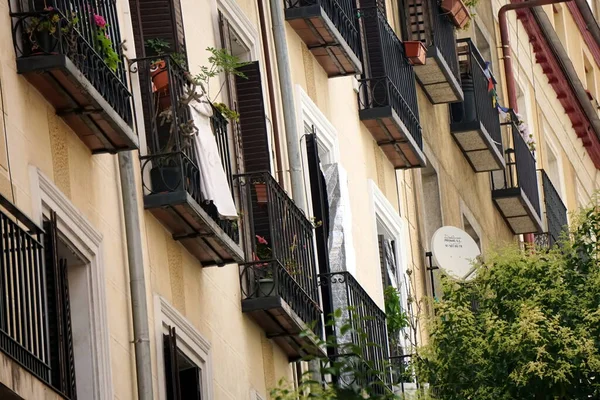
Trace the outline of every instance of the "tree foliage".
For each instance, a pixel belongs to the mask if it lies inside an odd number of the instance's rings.
[[[457,399],[495,400],[512,399],[600,399],[600,253],[598,239],[600,235],[600,208],[597,202],[573,218],[571,234],[560,245],[550,249],[525,249],[509,248],[487,257],[478,268],[476,278],[470,282],[461,283],[443,278],[444,298],[434,304],[435,316],[431,322],[429,344],[420,350],[414,366],[420,381],[429,383],[435,398],[452,400]]]

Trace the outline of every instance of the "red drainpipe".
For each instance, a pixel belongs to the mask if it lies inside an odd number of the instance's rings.
[[[532,0],[516,3],[507,4],[501,7],[498,13],[501,40],[506,83],[507,89],[509,107],[518,113],[517,97],[516,94],[516,87],[514,75],[511,55],[510,38],[508,28],[508,23],[506,13],[513,10],[526,9],[534,7],[571,1],[572,0]],[[524,234],[524,241],[527,243],[534,243],[534,234]]]

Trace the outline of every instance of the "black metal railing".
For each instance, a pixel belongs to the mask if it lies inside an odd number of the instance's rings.
[[[277,260],[261,260],[243,264],[240,277],[242,290],[242,295],[244,299],[254,299],[275,296],[282,298],[294,312],[307,326],[311,328],[316,335],[320,336],[321,326],[321,310],[318,303],[318,299],[313,298],[308,292],[303,289],[298,281],[299,275],[305,272],[298,272],[291,269],[289,265],[285,265]],[[316,273],[312,273],[313,279]]]
[[[139,79],[142,87],[142,102],[148,150],[146,155],[140,157],[142,165],[143,185],[146,194],[186,191],[202,207],[230,238],[239,243],[239,231],[237,222],[220,218],[217,207],[203,195],[201,188],[203,179],[200,172],[194,138],[198,128],[194,124],[189,104],[193,97],[197,95],[196,86],[190,73],[186,70],[171,57],[146,57],[130,61],[130,71],[139,75]],[[230,150],[227,134],[227,121],[214,106],[211,123],[224,169],[231,189],[233,180]]]
[[[256,266],[268,262],[271,269],[283,268],[292,280],[313,304],[319,304],[317,277],[317,267],[313,240],[314,228],[311,222],[270,174],[266,172],[258,172],[235,175],[236,184],[240,187],[241,197],[247,200],[246,208],[252,242],[248,244],[252,252],[254,261],[248,264],[246,268],[258,273]],[[280,285],[277,293],[283,297],[281,291],[288,288]],[[253,293],[253,287],[246,294]]]
[[[419,117],[415,77],[413,69],[405,55],[403,45],[389,25],[385,16],[378,8],[366,8],[357,10],[363,35],[363,64],[365,71],[360,82],[359,106],[360,110],[389,106],[396,112],[417,144],[422,150],[422,135]]]
[[[491,172],[492,180],[492,185],[494,189],[505,189],[520,188],[532,205],[538,216],[541,216],[536,167],[536,161],[528,145],[521,135],[515,123],[517,117],[511,112],[511,121],[503,125],[508,126],[511,131],[513,147],[506,150],[505,155],[506,166],[504,171]]]
[[[467,123],[477,121],[481,123],[500,152],[502,154],[502,134],[498,112],[494,106],[493,99],[488,86],[489,80],[484,71],[486,70],[486,63],[476,47],[470,39],[462,39],[458,41],[459,53],[458,51],[461,71],[461,77],[464,99],[463,103],[453,103],[450,108],[451,112],[451,118],[453,123]],[[491,78],[491,71],[488,71]]]
[[[457,45],[454,26],[449,17],[441,9],[437,0],[428,0],[432,9],[432,31],[433,45],[438,48],[450,70],[457,80],[460,80],[459,66],[457,52]]]
[[[542,178],[547,227],[547,235],[548,245],[551,246],[558,242],[563,234],[566,230],[568,225],[567,213],[567,209],[562,200],[559,194],[552,183],[546,172],[542,170],[541,172]]]
[[[379,388],[383,394],[389,389],[391,381],[391,372],[389,362],[389,352],[385,312],[381,310],[369,295],[348,271],[319,274],[319,284],[330,291],[335,309],[342,311],[342,322],[334,324],[333,328],[337,343],[334,350],[334,357],[347,356],[359,356],[372,372],[369,374],[359,373],[359,379],[369,379],[369,382],[362,382],[374,389]],[[349,324],[351,329],[340,330],[341,325]],[[361,348],[360,354],[350,354],[356,348]],[[352,380],[357,377],[347,377]]]
[[[0,212],[0,269],[0,349],[46,383],[50,382],[49,341],[47,319],[47,310],[44,267],[44,251],[42,237],[43,232],[14,207],[11,212]],[[1,197],[0,202],[5,209],[11,206]]]
[[[132,126],[133,122],[131,104],[131,94],[128,87],[120,44],[121,40],[117,15],[116,0],[16,0],[10,2],[12,22],[13,40],[17,58],[22,58],[56,54],[66,55],[93,86],[128,125]]]
[[[361,48],[358,24],[356,16],[356,3],[351,0],[285,0],[285,7],[289,9],[306,7],[318,5],[322,8],[356,56],[360,58]]]

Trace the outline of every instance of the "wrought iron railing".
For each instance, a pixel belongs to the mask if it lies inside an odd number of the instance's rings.
[[[50,382],[49,341],[47,319],[47,309],[44,266],[44,251],[42,237],[43,232],[17,210],[9,205],[2,197],[0,203],[8,212],[0,212],[0,267],[2,271],[0,275],[0,349],[43,381]]]
[[[365,71],[360,82],[359,106],[360,110],[389,106],[396,112],[417,144],[422,148],[422,134],[419,119],[418,106],[414,70],[405,55],[403,46],[393,30],[389,25],[385,16],[376,8],[364,8],[357,11],[363,35],[363,64]]]
[[[511,112],[511,121],[504,124],[511,129],[513,147],[506,150],[505,155],[506,166],[504,171],[496,171],[491,173],[492,179],[492,185],[494,189],[505,189],[520,188],[527,198],[539,217],[541,215],[536,167],[536,161],[528,145],[523,138],[514,122],[518,118]]]
[[[386,320],[385,314],[356,280],[348,271],[319,274],[319,284],[325,289],[330,291],[334,309],[343,311],[341,323],[334,323],[333,328],[337,343],[334,350],[334,357],[358,356],[371,371],[368,375],[360,371],[358,375],[359,380],[369,380],[369,382],[360,382],[369,385],[373,390],[379,388],[382,394],[389,390],[391,382],[391,372],[389,362],[389,353]],[[356,376],[342,377],[342,379],[357,380]],[[342,325],[348,325],[352,328],[341,330]],[[353,354],[353,350],[360,348],[360,354]]]
[[[502,134],[498,112],[493,103],[492,95],[489,89],[489,80],[486,74],[486,63],[476,47],[470,39],[462,39],[458,41],[459,53],[459,60],[461,68],[461,77],[464,99],[463,103],[455,103],[450,106],[452,123],[467,123],[477,121],[481,123],[500,152],[502,154]],[[491,71],[487,71],[487,72],[492,79]]]
[[[555,188],[546,172],[543,169],[541,172],[542,178],[547,227],[547,234],[548,246],[552,246],[560,240],[562,235],[566,231],[568,223],[567,214],[567,209],[562,200],[559,194]]]
[[[351,0],[285,0],[285,8],[300,8],[318,5],[322,8],[338,30],[341,35],[358,58],[361,53],[361,48],[358,24],[356,16],[356,3]]]
[[[431,19],[432,17],[432,29],[433,45],[438,48],[446,63],[457,80],[460,80],[459,68],[457,54],[457,43],[455,35],[455,30],[454,26],[447,15],[441,9],[437,0],[425,0],[429,1],[432,8]]]
[[[142,87],[142,102],[148,150],[146,155],[140,157],[142,165],[143,187],[146,194],[186,191],[208,214],[233,241],[239,242],[239,231],[237,222],[220,218],[217,207],[205,197],[201,189],[202,179],[196,154],[194,136],[198,127],[194,125],[189,103],[196,94],[196,87],[190,73],[186,70],[171,57],[146,57],[130,61],[130,71],[139,75],[139,79]],[[227,120],[214,107],[211,123],[224,169],[231,189],[233,180],[230,150],[227,134]]]
[[[131,104],[131,95],[124,70],[117,8],[115,0],[16,0],[10,2],[12,22],[13,40],[17,58],[24,58],[56,54],[66,55],[93,86],[128,125],[132,126],[133,122]],[[105,47],[100,46],[99,36],[109,39],[111,44]]]
[[[254,261],[245,266],[245,276],[256,275],[244,279],[252,281],[257,276],[261,276],[259,269],[266,261],[273,276],[275,272],[282,268],[287,272],[281,275],[284,282],[294,283],[297,287],[284,296],[302,296],[311,302],[311,307],[319,303],[317,279],[317,267],[313,240],[314,228],[312,223],[276,181],[268,172],[260,172],[235,175],[236,184],[240,187],[241,198],[247,199],[246,209],[249,224],[251,243],[247,243],[252,252]],[[274,290],[284,298],[282,291],[288,291],[291,286],[281,284]],[[257,293],[255,287],[246,288],[246,294],[251,297],[253,293]],[[293,299],[290,303],[297,304],[297,300]],[[306,317],[312,317],[307,313]],[[309,323],[313,321],[304,321]]]

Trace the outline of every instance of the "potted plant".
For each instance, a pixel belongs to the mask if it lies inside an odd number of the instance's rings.
[[[109,26],[103,16],[94,13],[92,18],[96,28],[96,43],[95,47],[98,52],[103,58],[103,60],[108,67],[115,73],[121,60],[119,55],[115,50],[107,30]]]
[[[174,126],[174,113],[181,115],[181,110],[196,98],[213,104],[212,100],[208,98],[210,80],[223,72],[234,74],[241,77],[246,76],[236,69],[247,64],[239,61],[235,56],[229,55],[225,49],[207,48],[210,53],[209,66],[201,66],[199,74],[192,76],[186,72],[189,85],[185,87],[185,94],[178,100],[178,104],[170,104],[160,103],[162,94],[170,102],[168,86],[168,80],[165,90],[159,94],[158,121],[157,125],[159,130],[169,129],[164,133],[168,136],[167,145],[157,151],[166,154],[176,152],[193,145],[191,142],[197,130],[192,120],[188,121],[179,121],[178,126]],[[166,161],[154,166],[151,171],[151,175],[153,192],[183,190],[183,185],[187,182],[181,178],[185,176],[179,163],[170,158]],[[146,41],[146,46],[152,46],[153,51],[160,52],[167,48],[168,43],[160,41]],[[232,118],[238,115],[222,103],[214,108],[226,117]],[[157,73],[155,74],[152,80],[156,86]],[[218,94],[224,86],[224,80]],[[167,76],[166,69],[162,73]],[[178,62],[176,56],[174,62]],[[178,142],[180,147],[176,148]]]
[[[58,40],[57,33],[66,36],[73,32],[73,27],[79,20],[75,13],[71,13],[71,18],[62,18],[60,14],[51,6],[45,6],[42,13],[37,16],[32,17],[28,19],[24,29],[26,36],[25,40],[29,43],[29,48],[30,54],[47,53],[53,53],[57,50],[58,44]],[[67,37],[66,43],[71,47],[74,39]]]
[[[153,92],[157,93],[160,101],[161,98],[169,98],[168,93],[169,95],[168,87],[169,83],[168,72],[166,66],[166,62],[163,57],[151,62],[150,69],[150,75],[153,86]],[[145,42],[145,46],[150,55],[160,57],[165,55],[170,48],[170,44],[166,41],[157,37],[156,39],[149,39]],[[171,104],[162,104],[167,107]],[[162,106],[161,104],[161,109],[165,109]]]
[[[259,263],[255,265],[255,271],[257,275],[258,287],[258,297],[267,297],[274,294],[274,288],[273,271],[270,262],[266,262],[264,263]],[[255,235],[256,240],[255,253],[255,259],[260,260],[271,261],[273,256],[271,247],[269,245],[267,240],[263,237],[259,235]]]
[[[440,5],[444,12],[449,16],[456,27],[460,29],[464,28],[469,23],[471,18],[469,10],[468,5],[461,0],[442,0]]]
[[[425,65],[426,59],[426,52],[427,50],[424,43],[420,41],[404,41],[404,47],[406,56],[410,61],[414,65]]]

